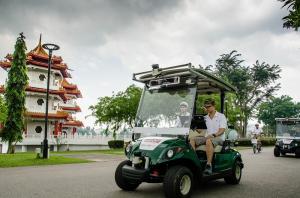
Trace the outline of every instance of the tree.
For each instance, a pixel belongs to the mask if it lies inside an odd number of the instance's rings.
[[[294,28],[297,32],[300,25],[300,0],[278,0],[284,3],[282,7],[282,8],[286,6],[289,11],[289,15],[286,16],[282,18],[283,22],[284,20],[283,27],[288,29],[290,28]]]
[[[300,103],[295,103],[291,97],[284,95],[282,96],[277,98],[275,97],[271,97],[268,101],[261,103],[258,109],[257,117],[258,119],[259,120],[263,122],[274,132],[276,123],[275,118],[281,118],[296,117],[300,116]]]
[[[14,148],[16,143],[22,141],[22,134],[24,130],[24,123],[25,101],[25,89],[28,83],[27,69],[26,64],[26,55],[25,53],[26,49],[26,45],[24,39],[23,33],[21,33],[16,42],[15,46],[15,50],[13,55],[13,59],[11,67],[8,73],[8,79],[5,91],[5,98],[7,106],[7,118],[3,128],[2,137],[2,141],[8,142],[8,153],[14,153]]]
[[[77,133],[81,135],[96,135],[96,133],[95,129],[88,126],[84,128],[78,128],[78,129]]]
[[[278,65],[270,65],[264,62],[260,63],[257,59],[256,63],[251,66],[243,66],[244,60],[240,59],[241,54],[238,54],[235,50],[230,53],[221,55],[221,58],[217,59],[214,68],[214,72],[223,79],[227,81],[237,88],[236,97],[234,101],[234,105],[239,109],[235,110],[240,112],[238,116],[239,121],[240,125],[239,127],[242,132],[241,136],[245,136],[248,123],[248,119],[254,115],[257,105],[267,98],[271,96],[275,91],[279,89],[279,84],[274,84],[276,80],[280,78],[280,74],[281,70]]]
[[[0,95],[0,124],[4,123],[6,119],[7,113],[7,109],[6,104],[3,97]]]
[[[116,132],[123,124],[127,125],[132,128],[134,123],[135,118],[142,90],[134,85],[130,85],[125,91],[118,92],[117,94],[110,97],[109,96],[101,97],[96,105],[89,107],[92,111],[92,115],[96,116],[96,123],[101,124],[105,124],[107,127],[106,131],[112,131],[114,139],[116,139]]]

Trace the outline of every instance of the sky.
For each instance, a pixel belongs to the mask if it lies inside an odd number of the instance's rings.
[[[130,84],[136,84],[132,79],[132,73],[140,72],[151,69],[151,65],[156,63],[163,67],[191,63],[195,66],[202,65],[202,66],[213,65],[220,55],[236,50],[240,54],[246,65],[252,65],[258,60],[271,65],[275,64],[280,66],[282,70],[280,79],[281,87],[276,96],[285,95],[291,96],[295,101],[300,102],[300,90],[297,83],[300,73],[300,32],[282,28],[282,17],[286,16],[288,12],[279,1],[269,0],[168,0],[161,1],[155,0],[87,0],[83,1],[75,0],[0,0],[0,59],[3,60],[7,53],[13,53],[15,41],[21,31],[25,34],[28,51],[32,49],[37,45],[40,33],[42,36],[42,43],[54,43],[60,45],[60,51],[54,51],[54,55],[62,56],[64,62],[68,64],[72,77],[69,81],[78,85],[84,98],[78,99],[78,103],[83,111],[75,116],[87,126],[94,126],[95,117],[85,117],[91,114],[89,106],[97,103],[99,97],[111,96],[113,92],[124,91]],[[0,84],[4,84],[7,76],[6,70],[0,69]]]

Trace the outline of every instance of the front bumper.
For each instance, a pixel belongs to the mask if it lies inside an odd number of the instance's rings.
[[[149,175],[149,169],[138,169],[134,167],[126,165],[122,167],[122,173],[123,177],[127,180],[138,182],[142,182],[146,180],[148,180],[147,179]]]
[[[279,146],[280,150],[281,151],[285,153],[295,153],[296,149],[299,148],[300,148],[299,146],[290,145],[284,144],[286,145],[281,145]]]

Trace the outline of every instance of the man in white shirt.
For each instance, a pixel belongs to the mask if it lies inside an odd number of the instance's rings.
[[[254,128],[252,132],[252,134],[254,134],[258,136],[262,133],[262,132],[261,128],[260,128],[258,123],[256,123]]]
[[[254,128],[252,132],[251,131],[252,139],[251,141],[254,143],[256,142],[257,145],[259,149],[259,153],[262,145],[262,144],[260,139],[262,131],[262,129],[260,128],[258,123],[256,123]]]
[[[225,130],[227,127],[227,121],[225,115],[216,111],[215,106],[215,101],[212,99],[206,99],[204,103],[204,107],[206,111],[208,114],[204,117],[207,128],[207,134],[205,138],[205,141],[203,143],[203,139],[199,138],[199,139],[195,138],[191,139],[190,142],[193,148],[195,149],[197,144],[198,145],[204,143],[206,146],[207,163],[206,166],[204,173],[208,175],[212,174],[212,162],[214,151],[214,147],[218,145],[222,145],[224,140],[225,140]]]

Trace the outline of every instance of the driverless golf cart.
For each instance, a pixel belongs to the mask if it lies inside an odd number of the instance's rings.
[[[190,197],[194,183],[197,181],[206,181],[216,179],[224,178],[226,183],[233,184],[238,184],[241,178],[243,165],[240,153],[231,148],[230,140],[226,140],[222,146],[216,146],[212,165],[213,167],[213,175],[207,175],[202,174],[205,168],[206,160],[205,145],[200,146],[194,151],[189,143],[189,133],[191,129],[198,128],[205,128],[204,114],[197,114],[196,109],[201,109],[201,104],[197,100],[199,96],[206,94],[218,93],[220,97],[220,108],[222,113],[224,109],[225,92],[234,92],[236,89],[224,81],[203,70],[194,67],[190,64],[161,68],[157,65],[152,66],[153,70],[134,74],[132,79],[145,84],[144,90],[142,95],[137,113],[135,126],[133,132],[132,142],[125,149],[125,153],[128,159],[120,163],[117,168],[115,174],[115,182],[122,190],[133,191],[143,182],[154,183],[163,183],[164,192],[166,197]],[[180,115],[180,104],[184,103],[187,109],[184,115]]]
[[[280,155],[284,155],[283,156],[287,153],[295,153],[296,157],[300,157],[300,118],[276,118],[276,140],[277,138],[276,144],[274,150],[274,155],[275,157],[279,157]]]

